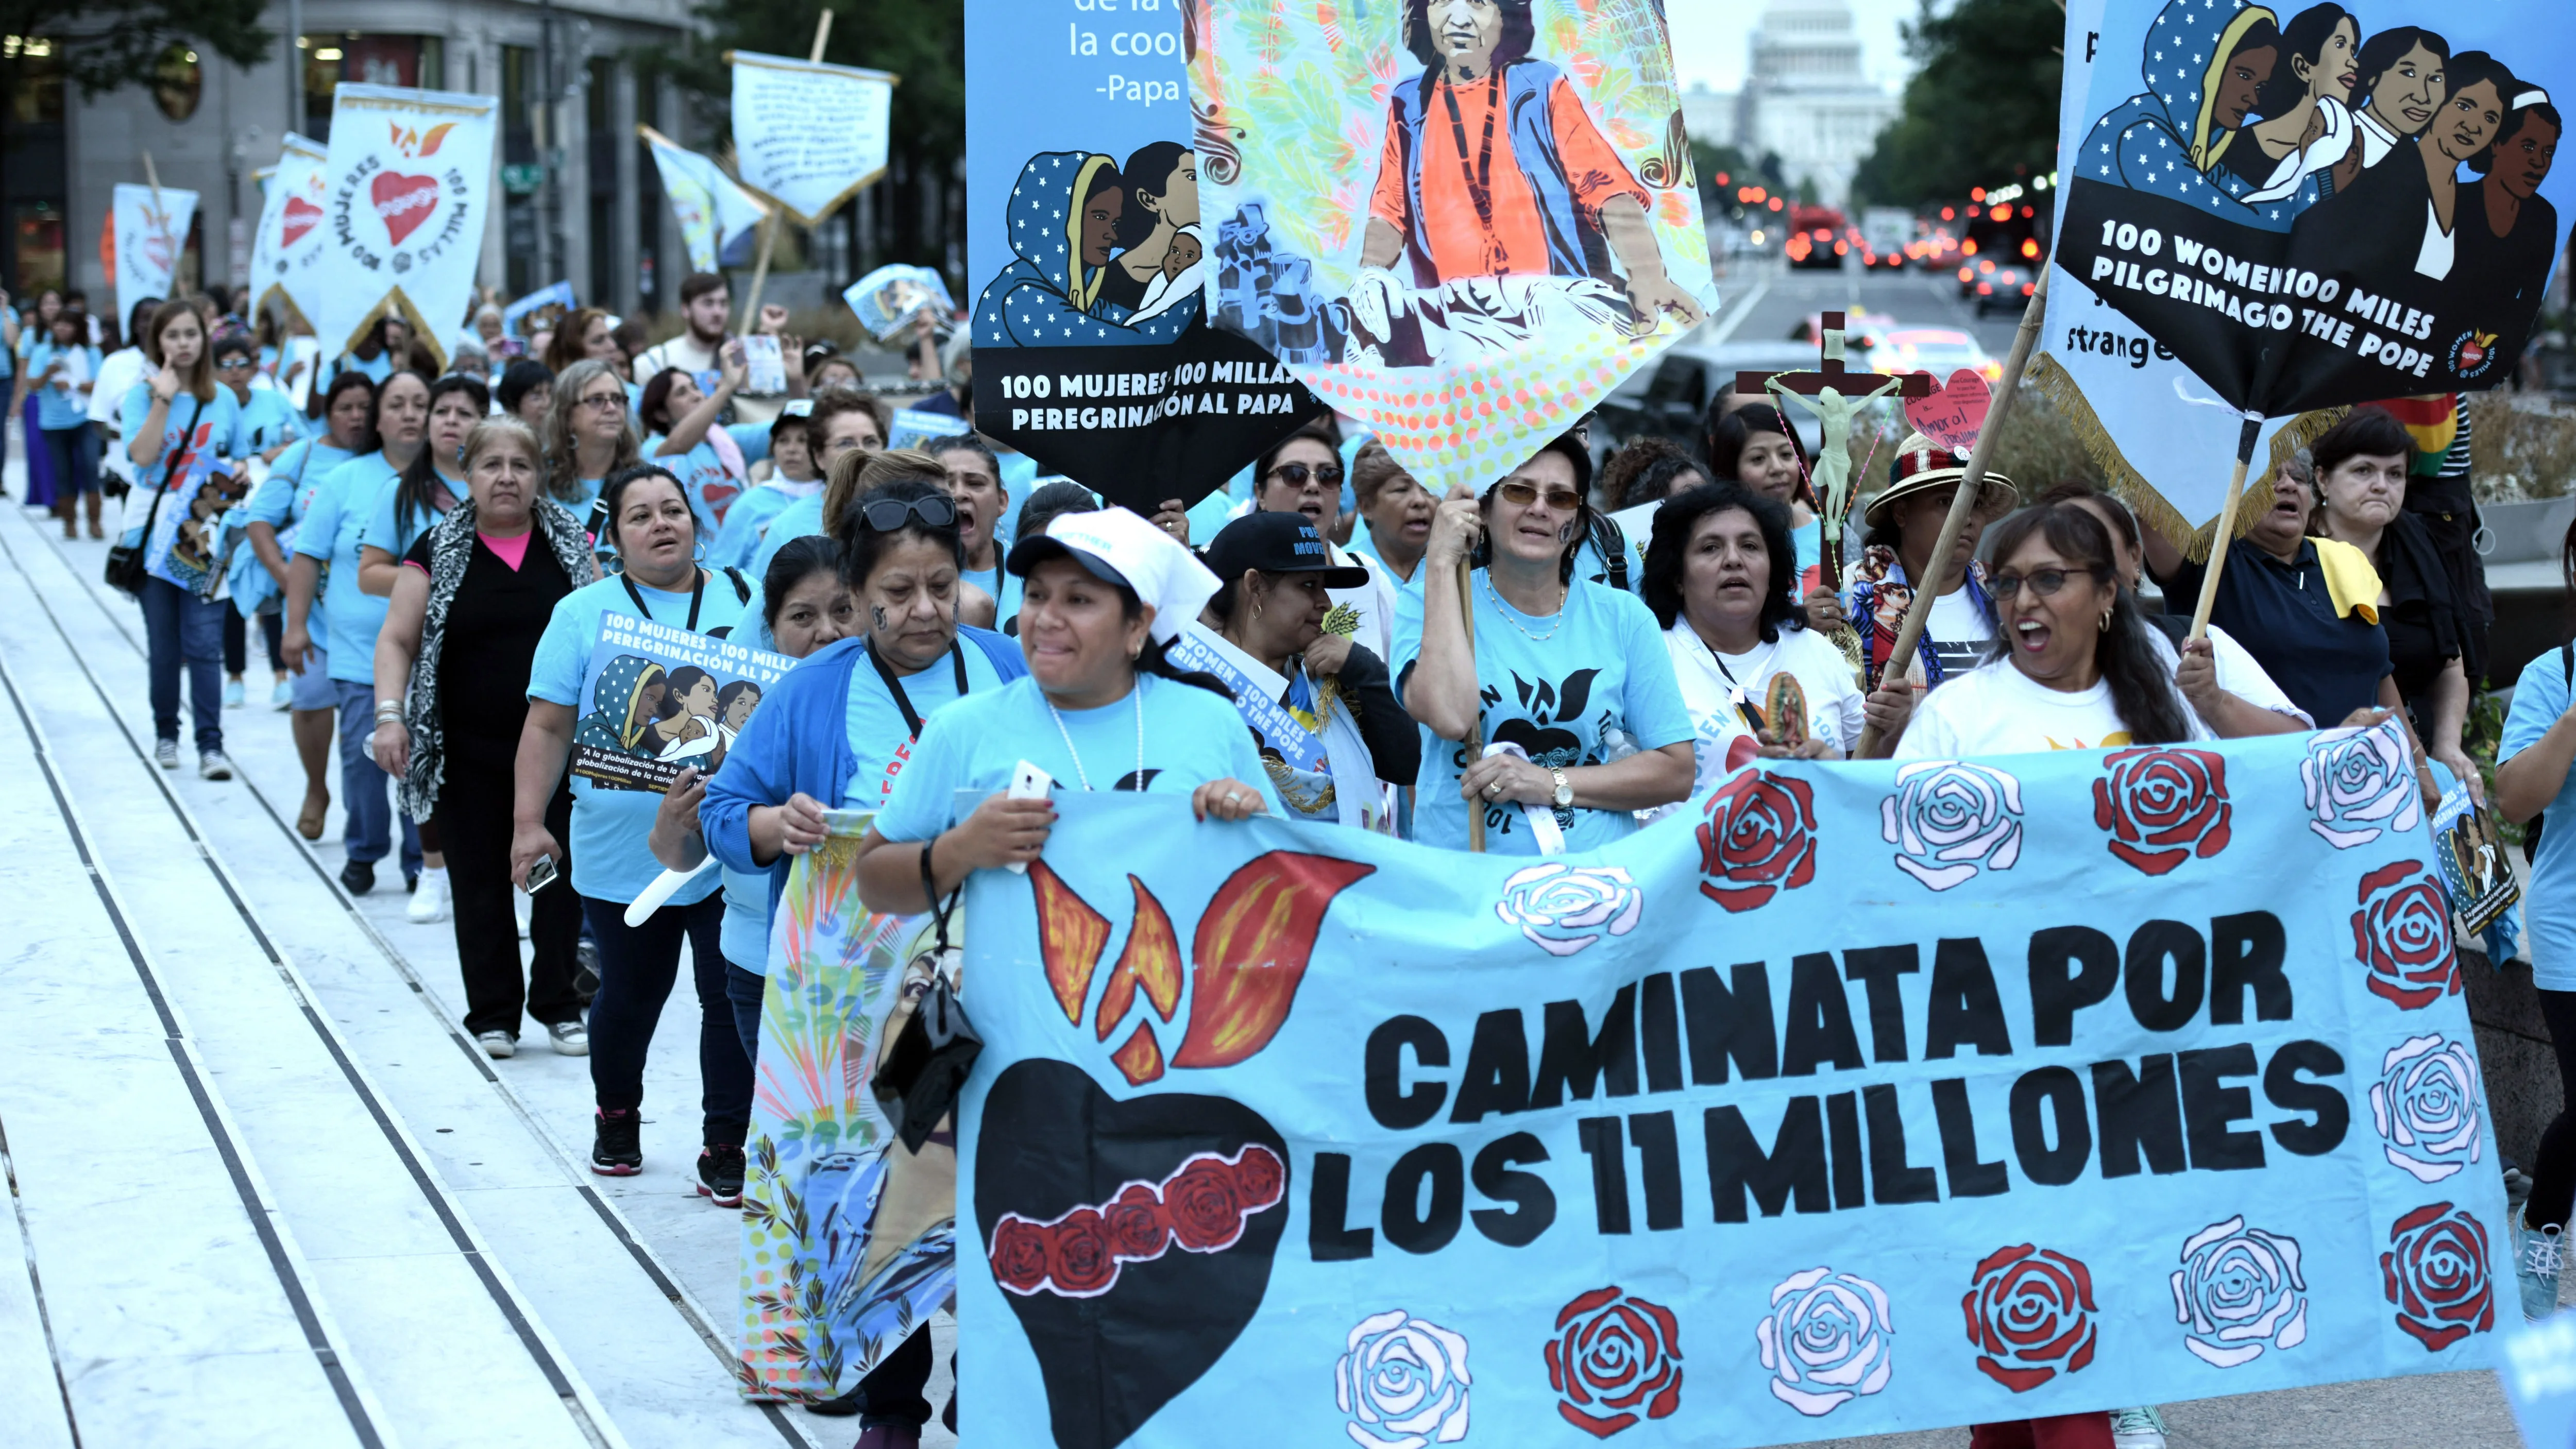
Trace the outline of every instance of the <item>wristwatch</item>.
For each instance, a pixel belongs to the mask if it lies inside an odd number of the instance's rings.
[[[1550,772],[1554,781],[1554,788],[1551,798],[1552,805],[1559,810],[1571,807],[1573,800],[1573,792],[1563,769],[1551,767]]]

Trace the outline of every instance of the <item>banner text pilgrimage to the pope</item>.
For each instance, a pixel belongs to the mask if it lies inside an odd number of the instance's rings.
[[[968,998],[987,1045],[960,1116],[962,1429],[988,1442],[1093,1446],[1213,1442],[1256,1420],[1275,1442],[1583,1444],[1642,1428],[1638,1441],[1761,1446],[2484,1365],[2511,1294],[2503,1202],[2445,905],[2401,740],[2383,729],[2223,745],[1741,771],[1703,804],[1605,851],[1530,864],[1274,823],[1193,827],[1162,800],[1068,797],[1044,861],[1024,878],[983,871],[969,888]]]

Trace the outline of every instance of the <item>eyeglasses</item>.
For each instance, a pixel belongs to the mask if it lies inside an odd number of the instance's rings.
[[[1268,476],[1286,482],[1290,487],[1303,491],[1311,484],[1327,492],[1338,491],[1345,475],[1339,466],[1329,464],[1312,467],[1302,462],[1293,462],[1274,467]]]
[[[1993,597],[2002,600],[2016,598],[2025,584],[2040,598],[2052,597],[2061,591],[2071,576],[2097,572],[2089,568],[2036,570],[2027,575],[1999,574],[1991,582]]]
[[[624,407],[627,401],[622,392],[617,394],[602,394],[585,397],[576,400],[576,406],[585,407],[600,411]]]
[[[1559,487],[1542,490],[1534,484],[1516,479],[1508,479],[1496,484],[1492,490],[1502,502],[1518,507],[1527,507],[1542,501],[1553,511],[1578,512],[1581,506],[1581,495],[1571,488]]]
[[[250,358],[238,355],[234,355],[218,359],[215,364],[216,370],[225,371],[251,368],[254,364]]]
[[[879,499],[858,505],[855,510],[866,527],[875,532],[892,533],[904,527],[908,519],[916,518],[925,526],[936,530],[956,526],[958,515],[954,502],[943,493],[913,500]]]

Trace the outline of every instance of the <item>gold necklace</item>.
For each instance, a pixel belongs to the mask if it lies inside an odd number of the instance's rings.
[[[1546,634],[1537,634],[1521,624],[1515,616],[1516,611],[1493,585],[1490,571],[1484,579],[1485,588],[1496,604],[1501,605],[1500,616],[1516,630],[1533,642],[1548,642],[1561,630],[1565,616],[1564,610],[1569,591],[1568,585],[1561,583],[1558,608],[1554,616],[1555,622]]]

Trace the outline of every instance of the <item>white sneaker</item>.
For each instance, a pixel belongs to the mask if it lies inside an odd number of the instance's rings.
[[[554,1051],[563,1056],[588,1056],[590,1048],[586,1024],[576,1019],[571,1021],[549,1024],[547,1028]]]
[[[519,939],[524,942],[531,938],[532,900],[528,893],[514,886],[512,891],[514,915]]]
[[[154,760],[164,770],[177,770],[180,762],[178,743],[175,739],[161,739],[156,742],[154,749]]]
[[[516,1047],[515,1040],[510,1034],[495,1030],[478,1033],[475,1040],[488,1057],[495,1059],[507,1059],[514,1056]]]
[[[2109,1416],[2114,1449],[2167,1449],[2166,1426],[2158,1410],[2152,1405],[2111,1410]]]
[[[406,906],[407,919],[415,924],[432,924],[447,919],[452,904],[447,869],[424,867]]]
[[[228,781],[233,778],[233,769],[230,762],[221,750],[202,752],[198,772],[201,779],[211,781]]]

